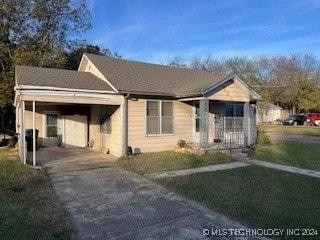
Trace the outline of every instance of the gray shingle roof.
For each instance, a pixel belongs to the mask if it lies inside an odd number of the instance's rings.
[[[46,68],[27,66],[16,66],[16,85],[24,85],[46,87],[65,88],[87,90],[114,91],[110,86],[110,85],[98,78],[92,74],[87,72],[81,72],[69,70],[58,69]]]
[[[167,66],[132,61],[120,59],[111,58],[104,55],[86,54],[85,55],[99,70],[112,85],[120,92],[126,92],[133,93],[135,92],[153,94],[164,94],[176,96],[183,95],[200,94],[202,90],[204,90],[212,86],[225,78],[225,76],[218,76],[203,70],[199,70],[179,68],[175,68]]]

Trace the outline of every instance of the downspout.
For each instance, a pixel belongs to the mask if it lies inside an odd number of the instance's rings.
[[[130,94],[126,94],[128,95],[124,96],[122,106],[122,127],[122,154],[123,156],[127,155],[128,149],[128,99],[130,98]]]

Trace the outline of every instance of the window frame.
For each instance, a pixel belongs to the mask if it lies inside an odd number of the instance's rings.
[[[224,129],[229,132],[243,132],[244,130],[244,104],[242,103],[226,103],[224,109]],[[232,116],[227,116],[227,107],[230,107],[228,106],[232,106]],[[228,128],[227,123],[227,121],[231,121],[232,123],[232,128]],[[242,114],[239,115],[239,109],[236,108],[240,106],[242,107]],[[239,123],[241,120],[242,127],[240,128],[235,128]]]
[[[100,110],[99,121],[100,119],[100,134],[112,134],[112,113],[108,111],[108,105],[101,105]],[[103,125],[107,126],[104,129]]]
[[[43,145],[46,138],[51,139],[58,138],[61,133],[61,118],[60,120],[61,115],[60,111],[43,111],[42,114],[42,122],[43,140]],[[47,133],[47,115],[57,115],[57,125],[56,123],[57,129],[57,136],[53,137],[49,137]]]
[[[148,136],[168,136],[173,135],[175,134],[174,123],[174,118],[175,120],[174,113],[174,101],[166,100],[161,100],[147,99],[149,100],[145,100],[145,135]],[[159,117],[158,124],[158,133],[148,133],[148,102],[155,102],[157,103],[158,113],[158,119]],[[172,132],[170,133],[163,133],[163,119],[165,118],[169,118],[171,117],[172,119]],[[163,113],[163,103],[171,103],[172,105],[172,116],[164,116]]]

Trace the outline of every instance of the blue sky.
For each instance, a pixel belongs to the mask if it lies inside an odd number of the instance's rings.
[[[320,0],[194,0],[114,0],[88,0],[88,7],[91,13],[93,28],[83,36],[92,43],[119,53],[126,59],[158,63],[165,63],[175,56],[183,57],[187,62],[195,56],[204,57],[210,55],[215,58],[222,59],[234,56],[244,56],[253,57],[263,55],[271,55],[301,53],[312,53],[319,57],[320,53]]]

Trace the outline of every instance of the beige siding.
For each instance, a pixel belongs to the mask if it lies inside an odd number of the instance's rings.
[[[128,146],[131,146],[135,152],[148,152],[157,151],[172,150],[177,143],[178,139],[182,139],[188,142],[192,141],[192,134],[193,119],[192,106],[188,105],[184,103],[175,101],[174,104],[174,135],[169,135],[147,136],[146,133],[146,122],[145,109],[146,103],[144,99],[140,99],[136,100],[128,100]]]
[[[80,65],[79,71],[85,72],[89,72],[96,76],[97,77],[101,79],[105,79],[103,75],[95,66],[96,65],[94,65],[85,57],[83,61],[81,67]]]
[[[100,116],[101,106],[91,106],[91,120],[89,126],[89,141],[93,142],[93,149],[98,151],[107,152],[116,156],[122,156],[122,139],[121,135],[122,131],[121,127],[122,123],[121,114],[121,109],[120,105],[113,114],[111,118],[112,126],[112,134],[104,134],[100,133]]]
[[[241,102],[245,102],[250,100],[250,95],[247,90],[245,90],[243,86],[236,82],[234,82],[226,87],[219,90],[220,91],[214,92],[210,95],[212,96],[208,96],[208,99],[213,100],[230,101]]]
[[[49,111],[47,112],[53,111],[57,111],[60,109],[56,106],[52,106],[48,105],[49,106],[37,106],[36,104],[35,121],[35,128],[39,130],[38,141],[38,145],[40,145],[40,147],[43,143],[43,138],[45,137],[44,128],[44,124],[43,126],[44,121],[43,116],[43,112]],[[32,106],[28,105],[26,105],[26,109],[25,114],[26,124],[25,122],[26,129],[31,129],[33,128],[33,124],[32,119],[33,119],[32,112]]]
[[[100,105],[91,105],[91,120],[89,123],[89,141],[92,140],[93,142],[93,150],[106,152],[108,151],[112,154],[116,156],[122,155],[121,132],[121,122],[122,124],[121,115],[121,107],[119,106],[112,116],[112,134],[100,134]],[[59,106],[49,105],[45,106],[41,106],[36,106],[36,127],[39,131],[39,139],[38,144],[41,146],[43,143],[43,138],[45,137],[44,128],[43,112],[57,111],[58,113],[64,106]],[[28,105],[26,107],[26,129],[32,128],[32,106]],[[60,119],[58,132],[62,132],[62,123]]]

